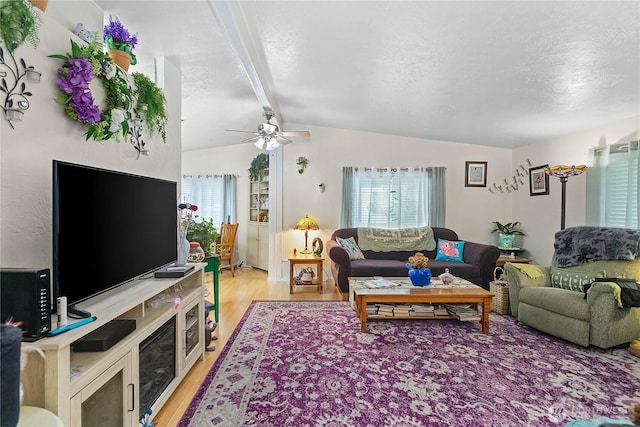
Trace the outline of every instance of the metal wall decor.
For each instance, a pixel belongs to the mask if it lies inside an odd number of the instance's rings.
[[[130,142],[137,152],[136,160],[139,159],[140,155],[148,156],[149,150],[145,148],[145,143],[142,135],[143,127],[142,121],[136,114],[131,122],[128,133]]]
[[[12,129],[15,129],[13,122],[21,122],[24,111],[28,110],[30,105],[28,97],[32,96],[31,92],[27,90],[26,82],[40,83],[41,73],[32,66],[27,66],[25,61],[21,57],[17,62],[11,50],[0,47],[0,96],[5,97],[2,101],[2,110]]]
[[[510,183],[505,177],[503,180],[504,185],[501,183],[499,184],[495,182],[487,190],[492,194],[504,193],[505,191],[509,193],[519,190],[520,186],[524,186],[525,184],[523,178],[527,176],[527,170],[523,164],[520,164],[515,170]],[[527,157],[526,162],[528,167],[533,166],[531,162]]]

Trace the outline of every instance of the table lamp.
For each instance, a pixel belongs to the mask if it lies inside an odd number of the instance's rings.
[[[550,167],[544,167],[545,173],[550,176],[554,176],[560,178],[562,192],[561,193],[561,230],[565,230],[565,216],[566,194],[566,183],[569,177],[581,174],[588,168],[584,165],[574,165],[570,166],[566,165],[557,165]]]
[[[304,233],[305,239],[305,249],[299,253],[305,254],[309,254],[313,252],[308,249],[308,230],[318,230],[319,228],[318,224],[314,220],[309,218],[307,214],[304,218],[300,219],[294,227],[294,229],[299,230],[303,230],[305,234]]]

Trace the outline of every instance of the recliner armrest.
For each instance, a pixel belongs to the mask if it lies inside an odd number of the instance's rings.
[[[511,262],[504,265],[504,269],[509,288],[509,293],[510,307],[512,315],[517,318],[518,316],[519,293],[521,288],[528,287],[547,287],[551,286],[550,279],[549,267],[537,266],[542,272],[542,277],[538,278],[532,278],[518,269]]]
[[[612,282],[594,282],[590,287],[587,293],[587,302],[592,306],[598,298],[603,295],[610,295],[610,298],[614,299],[618,307],[622,309],[622,304],[620,298],[620,286]]]

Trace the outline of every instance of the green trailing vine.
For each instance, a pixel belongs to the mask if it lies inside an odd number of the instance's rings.
[[[160,88],[144,74],[136,72],[132,74],[136,88],[134,92],[137,96],[138,113],[143,119],[150,133],[156,133],[160,134],[164,142],[166,142],[166,126],[167,122],[166,101],[164,94]]]
[[[40,17],[35,8],[29,0],[0,0],[0,39],[9,51],[13,52],[19,46],[26,42],[36,48],[39,43],[38,31],[41,21]]]

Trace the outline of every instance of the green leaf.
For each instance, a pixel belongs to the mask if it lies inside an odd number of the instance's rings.
[[[68,57],[64,55],[56,54],[52,55],[48,55],[49,58],[58,59],[65,61],[69,58]]]
[[[80,58],[82,54],[82,51],[78,44],[71,40],[72,52],[72,54],[71,52],[73,58]]]

